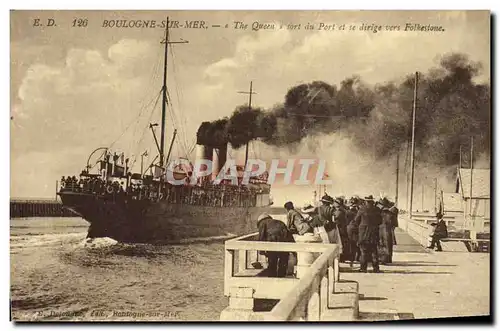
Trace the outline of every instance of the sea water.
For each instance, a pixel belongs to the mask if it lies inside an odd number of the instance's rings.
[[[143,321],[218,320],[220,312],[227,306],[227,299],[223,295],[223,260],[224,247],[222,242],[215,242],[157,246],[144,244],[121,244],[109,238],[89,240],[85,238],[89,223],[79,218],[31,218],[27,219],[11,219],[10,225],[11,297],[11,319],[18,321],[55,320],[72,321],[117,321],[134,320]]]

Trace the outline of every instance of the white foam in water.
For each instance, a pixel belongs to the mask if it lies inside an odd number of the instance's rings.
[[[101,238],[88,238],[84,240],[82,244],[86,248],[99,248],[112,246],[118,243],[117,241],[111,238],[107,237],[103,237]]]
[[[69,233],[65,234],[47,234],[39,235],[17,236],[11,236],[11,249],[29,247],[54,246],[61,245],[74,242],[80,240],[84,234],[80,233]]]

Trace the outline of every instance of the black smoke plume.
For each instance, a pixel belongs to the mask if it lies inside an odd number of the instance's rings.
[[[366,84],[357,76],[345,79],[338,86],[319,81],[300,85],[290,88],[283,103],[268,110],[243,106],[237,107],[231,117],[211,122],[202,123],[197,134],[197,143],[215,147],[229,143],[236,149],[252,140],[259,139],[269,145],[291,147],[300,143],[304,137],[340,131],[348,134],[358,147],[379,158],[385,158],[406,145],[411,135],[412,112],[415,75],[410,73],[401,83],[392,82],[370,86]],[[474,136],[474,149],[479,153],[489,153],[491,133],[490,128],[490,86],[486,84],[478,84],[473,81],[481,73],[481,64],[470,61],[464,54],[450,54],[442,57],[439,67],[420,74],[419,81],[415,138],[417,151],[421,160],[439,165],[457,164],[459,157],[459,146],[469,146],[470,137]]]

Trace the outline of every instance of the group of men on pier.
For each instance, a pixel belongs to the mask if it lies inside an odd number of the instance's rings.
[[[287,212],[287,224],[274,219],[268,214],[263,214],[258,217],[259,241],[290,242],[294,241],[293,235],[318,235],[324,243],[333,243],[341,246],[340,262],[350,262],[351,268],[354,262],[360,262],[360,272],[367,272],[368,264],[371,260],[374,272],[380,272],[379,264],[392,263],[393,247],[396,243],[394,230],[398,225],[398,210],[393,202],[384,197],[376,202],[371,194],[363,199],[355,196],[347,200],[342,197],[334,198],[326,194],[320,200],[321,206],[315,206],[308,204],[298,211],[292,201],[286,202],[284,206]],[[285,277],[289,262],[289,253],[283,252],[264,252],[268,259],[268,270],[269,276]]]

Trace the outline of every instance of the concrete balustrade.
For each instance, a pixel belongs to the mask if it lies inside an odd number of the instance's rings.
[[[417,222],[410,219],[406,217],[399,217],[398,221],[399,227],[409,234],[409,235],[423,246],[426,247],[428,244],[429,235],[431,234],[431,227],[422,222]]]
[[[416,221],[407,217],[408,216],[402,217],[400,216],[398,220],[400,228],[406,232],[414,239],[424,247],[426,247],[430,244],[429,237],[432,232],[432,226],[427,224],[427,220],[431,220],[435,221],[435,218],[430,217],[426,218],[420,217],[419,219],[425,221]],[[472,251],[476,251],[478,246],[480,242],[490,242],[490,239],[481,239],[477,238],[477,231],[471,230],[470,233],[470,238],[445,238],[440,241],[445,242],[461,242],[465,244]]]
[[[309,268],[318,257],[319,257],[320,253],[314,252],[297,252],[297,272],[296,276],[300,279],[309,272]],[[322,243],[321,237],[308,233],[304,235],[294,235],[295,243]]]
[[[339,264],[339,247],[335,244],[323,244],[320,239],[315,236],[296,236],[296,243],[266,242],[255,241],[259,233],[254,233],[226,241],[225,246],[224,287],[224,294],[229,297],[229,305],[220,315],[221,321],[324,321],[353,320],[357,318],[359,312],[358,295],[358,286],[357,282],[340,281]],[[258,251],[297,252],[297,273],[283,278],[265,277],[264,269],[257,269],[252,266],[252,262],[258,261],[265,266],[265,258],[259,256]],[[272,300],[279,301],[271,308],[263,308],[264,300]]]

